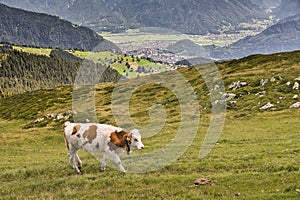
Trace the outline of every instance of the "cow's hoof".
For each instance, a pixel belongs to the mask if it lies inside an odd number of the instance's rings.
[[[106,169],[105,168],[101,168],[100,171],[101,172],[105,172]]]
[[[80,175],[83,173],[80,171],[75,171],[75,174]]]

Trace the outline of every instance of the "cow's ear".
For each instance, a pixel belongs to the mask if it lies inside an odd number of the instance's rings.
[[[126,141],[124,135],[125,135],[123,131],[117,132],[119,131],[116,131],[112,132],[110,136],[111,140],[111,142],[115,145],[119,147],[125,147],[126,142],[124,141]]]

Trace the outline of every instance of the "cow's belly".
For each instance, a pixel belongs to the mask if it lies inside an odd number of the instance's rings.
[[[105,144],[104,144],[100,142],[94,141],[91,143],[87,143],[83,144],[82,149],[83,150],[87,152],[103,152],[105,149]]]

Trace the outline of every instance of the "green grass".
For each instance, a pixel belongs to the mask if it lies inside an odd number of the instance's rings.
[[[50,48],[40,48],[26,47],[14,46],[12,47],[16,50],[25,52],[38,55],[43,55],[50,56],[50,52],[53,50]]]
[[[241,119],[231,118],[227,120],[219,142],[212,152],[205,159],[199,159],[198,155],[200,146],[202,142],[201,137],[197,137],[186,153],[172,165],[160,170],[143,174],[123,174],[111,168],[100,174],[100,163],[90,154],[80,152],[84,165],[84,175],[74,175],[67,159],[62,133],[58,125],[43,128],[23,129],[19,126],[25,121],[7,121],[1,120],[1,146],[0,146],[2,158],[0,166],[0,186],[1,198],[6,199],[58,199],[62,198],[83,199],[89,198],[106,199],[183,199],[234,199],[237,193],[241,194],[240,198],[249,199],[298,199],[300,194],[295,191],[300,188],[299,154],[300,150],[299,127],[298,120],[300,116],[300,111],[292,112],[259,114],[251,118],[245,118]],[[192,182],[199,177],[211,178],[212,183],[204,186],[194,187]],[[146,139],[144,142],[147,148],[151,148],[152,142]],[[206,129],[204,124],[198,134],[202,135]],[[273,124],[267,127],[266,124]]]
[[[228,110],[224,127],[218,142],[208,156],[203,159],[199,158],[199,151],[209,126],[211,117],[208,91],[199,73],[193,67],[178,70],[189,81],[198,97],[201,115],[199,128],[196,136],[192,143],[184,154],[171,164],[161,169],[150,172],[138,174],[124,174],[110,167],[104,173],[100,172],[100,162],[90,154],[80,151],[80,155],[84,165],[82,175],[75,175],[68,161],[61,125],[64,121],[56,121],[50,120],[40,126],[31,124],[34,120],[49,113],[57,113],[66,111],[72,108],[72,88],[68,86],[30,92],[6,98],[0,99],[0,150],[1,154],[0,171],[0,199],[163,199],[299,199],[300,179],[300,147],[299,126],[300,109],[288,109],[290,104],[296,102],[290,98],[299,92],[290,89],[286,82],[300,76],[299,67],[299,52],[294,52],[266,56],[256,55],[239,60],[217,63],[225,84],[226,91],[238,94],[235,99],[237,103]],[[149,111],[154,105],[159,104],[166,109],[166,124],[159,133],[152,137],[142,139],[146,148],[142,152],[134,151],[133,155],[152,152],[161,149],[173,139],[180,124],[180,105],[173,90],[158,84],[151,83],[135,89],[130,99],[130,113],[132,118],[138,125],[145,126],[150,122]],[[96,85],[96,109],[100,123],[115,124],[115,119],[112,113],[111,104],[112,93],[115,87],[114,82]],[[183,87],[176,84],[176,77],[171,71],[162,74],[119,82],[121,91],[126,94],[135,83],[151,78],[158,82],[166,76],[173,89]],[[273,110],[261,111],[258,106],[269,101],[276,101],[280,96],[285,97]],[[248,86],[232,91],[227,88],[232,82],[238,80],[247,82]],[[268,78],[280,76],[284,79],[273,83],[268,83],[263,87],[259,86],[260,78]],[[211,179],[211,184],[195,187],[193,184],[194,180],[203,177]],[[254,94],[264,89],[267,93],[263,97],[259,97]],[[123,155],[122,160],[127,160],[131,156]]]
[[[164,72],[168,70],[166,68],[167,66],[166,65],[158,63],[155,63],[148,60],[141,58],[133,57],[126,55],[121,55],[116,58],[115,62],[110,65],[111,67],[115,69],[123,76],[127,78],[135,78],[138,76],[143,76],[148,74],[149,76],[149,71],[152,70],[160,70],[160,72]],[[144,68],[145,72],[139,72],[135,71],[137,70],[139,66],[145,67]],[[130,66],[130,68],[127,68],[126,64],[127,62]]]

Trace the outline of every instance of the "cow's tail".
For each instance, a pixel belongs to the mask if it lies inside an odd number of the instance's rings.
[[[69,144],[67,140],[66,135],[65,129],[69,124],[70,126],[70,122],[68,121],[66,122],[62,125],[63,129],[65,143],[68,150],[69,153]]]

